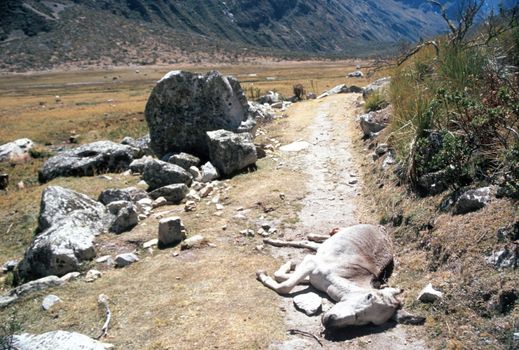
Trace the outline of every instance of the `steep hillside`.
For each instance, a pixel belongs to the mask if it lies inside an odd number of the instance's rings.
[[[377,53],[401,41],[414,41],[441,31],[444,25],[437,15],[395,0],[369,0],[361,2],[350,0],[289,0],[285,1],[263,0],[222,1],[212,0],[175,1],[171,0],[63,0],[51,1],[29,0],[4,0],[0,5],[0,11],[3,15],[0,19],[0,70],[10,70],[51,68],[65,64],[83,65],[94,64],[145,64],[154,63],[214,61],[236,61],[248,56],[288,54],[364,55]]]

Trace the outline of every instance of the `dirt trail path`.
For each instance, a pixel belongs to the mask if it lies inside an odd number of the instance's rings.
[[[313,114],[310,136],[305,140],[310,144],[307,149],[299,152],[287,152],[285,159],[287,166],[303,171],[308,177],[307,194],[303,201],[303,207],[300,213],[299,222],[294,230],[285,234],[286,238],[303,239],[309,233],[318,233],[323,234],[329,232],[332,228],[346,226],[358,223],[356,199],[359,192],[361,180],[357,171],[353,153],[352,140],[347,136],[353,134],[355,107],[357,95],[338,95],[306,104],[304,112]],[[270,349],[345,349],[425,349],[425,343],[412,338],[413,330],[401,325],[388,324],[381,327],[361,327],[342,331],[333,335],[320,338],[322,348],[316,340],[306,336],[296,335],[290,337],[288,341],[281,344],[272,344]],[[305,291],[309,287],[301,286],[289,297],[283,299],[283,307],[286,311],[285,323],[287,330],[295,329],[317,335],[322,331],[320,316],[309,317],[293,308],[292,297]],[[284,261],[289,259],[299,262],[306,252],[296,249],[284,248],[276,252]]]

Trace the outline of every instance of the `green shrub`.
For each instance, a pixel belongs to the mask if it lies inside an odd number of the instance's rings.
[[[365,108],[367,112],[376,111],[380,110],[388,106],[388,103],[386,99],[381,93],[375,92],[367,97],[365,104]]]

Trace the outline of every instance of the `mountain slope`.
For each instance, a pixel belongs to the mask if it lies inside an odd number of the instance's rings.
[[[197,61],[207,59],[217,60],[236,59],[244,55],[244,47],[248,55],[263,54],[267,55],[287,53],[298,54],[358,55],[375,53],[400,41],[412,41],[435,34],[444,29],[443,21],[434,13],[415,8],[396,0],[293,0],[230,0],[226,1],[208,0],[175,1],[171,0],[62,0],[49,1],[29,0],[4,0],[0,5],[0,13],[7,14],[0,17],[0,69],[25,68],[48,68],[65,63],[75,62],[83,64],[104,63],[152,63],[185,60]]]

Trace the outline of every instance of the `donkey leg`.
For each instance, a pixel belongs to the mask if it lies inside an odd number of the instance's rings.
[[[320,244],[314,242],[308,241],[287,241],[268,239],[264,239],[263,242],[270,245],[277,247],[289,247],[298,248],[309,249],[315,251],[320,247]]]
[[[307,255],[301,264],[297,266],[296,270],[289,277],[286,281],[279,283],[267,275],[262,271],[257,271],[257,279],[261,282],[267,287],[275,291],[280,294],[287,294],[298,284],[308,276],[309,276],[316,266],[315,257],[312,255]]]
[[[288,261],[288,262],[282,265],[274,274],[274,279],[279,283],[283,282],[287,280],[291,277],[290,271],[295,269],[296,267],[295,263]],[[299,285],[300,284],[309,284],[310,282],[308,277],[307,276],[304,280],[300,281]]]

